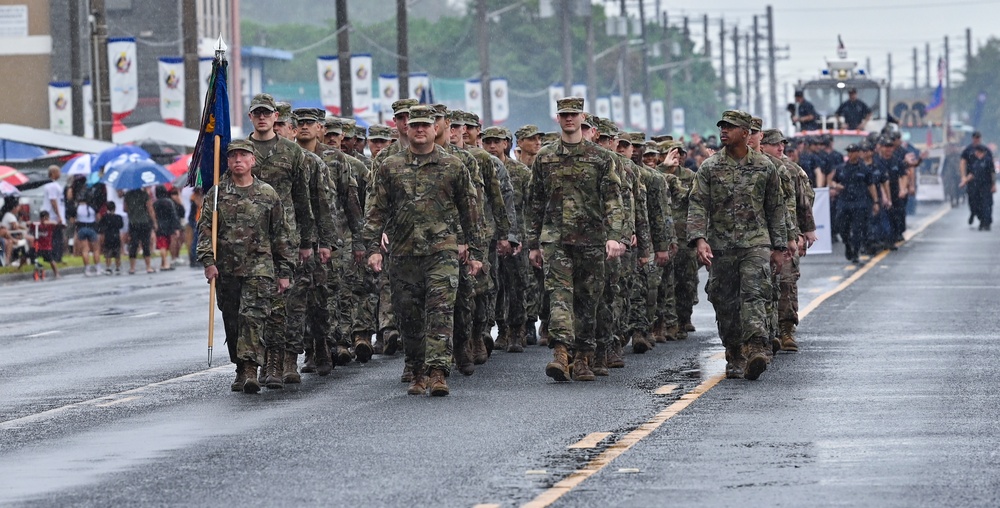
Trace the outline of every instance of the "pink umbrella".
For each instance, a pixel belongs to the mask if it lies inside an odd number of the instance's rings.
[[[193,154],[187,154],[181,156],[174,162],[166,166],[167,170],[171,172],[175,176],[180,176],[188,171],[188,170]]]
[[[7,166],[0,166],[0,180],[5,181],[15,186],[24,184],[29,181],[28,177],[14,168]]]

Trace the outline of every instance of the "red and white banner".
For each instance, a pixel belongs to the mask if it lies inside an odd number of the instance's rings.
[[[138,100],[138,83],[136,61],[136,46],[135,39],[130,37],[122,38],[108,38],[108,53],[110,100],[111,110],[114,121],[118,124],[136,108]]]
[[[321,102],[324,108],[334,115],[339,115],[341,111],[340,82],[339,75],[339,62],[337,56],[318,56],[317,61],[319,88]]]
[[[371,54],[357,54],[351,56],[351,72],[352,106],[354,115],[361,115],[370,112],[373,106],[373,60]]]
[[[185,119],[185,108],[184,63],[183,57],[161,57],[158,61],[160,106],[160,115],[164,122],[171,125],[183,127]]]
[[[653,132],[660,132],[666,127],[665,118],[665,108],[664,101],[660,100],[655,100],[650,103],[650,124]]]
[[[48,88],[48,96],[50,119],[50,130],[56,133],[73,135],[73,123],[72,86],[70,82],[50,82]]]
[[[491,106],[491,112],[492,122],[498,125],[508,120],[510,111],[509,104],[509,86],[507,78],[495,78],[490,80]]]

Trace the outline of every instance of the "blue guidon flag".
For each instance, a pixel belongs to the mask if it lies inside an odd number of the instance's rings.
[[[219,159],[221,177],[227,170],[226,150],[231,139],[231,133],[227,81],[228,62],[222,57],[213,60],[208,92],[199,135],[191,161],[187,181],[190,186],[199,187],[205,192],[214,185],[214,166],[215,156],[214,139],[216,135],[221,136]]]

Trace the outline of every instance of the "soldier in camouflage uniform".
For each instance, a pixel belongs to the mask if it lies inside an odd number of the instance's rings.
[[[387,271],[376,274],[376,286],[378,302],[377,309],[377,319],[378,323],[377,340],[373,347],[376,354],[391,356],[395,354],[398,348],[399,342],[398,330],[392,310]],[[382,151],[392,144],[392,133],[390,127],[383,125],[374,125],[369,128],[368,138],[372,156],[372,163],[374,169],[374,161]]]
[[[791,179],[794,205],[794,216],[795,228],[799,232],[794,248],[790,248],[790,257],[783,265],[778,277],[779,295],[777,305],[779,334],[777,338],[779,350],[794,352],[798,350],[794,335],[798,319],[797,282],[800,276],[799,259],[816,240],[815,223],[812,212],[812,207],[815,196],[806,173],[803,169],[784,155],[784,147],[788,143],[779,129],[764,130],[761,145],[762,151],[780,161],[786,168]]]
[[[297,125],[292,114],[292,107],[290,103],[284,102],[276,102],[278,117],[273,126],[274,132],[280,137],[294,141]]]
[[[654,325],[653,331],[654,340],[659,339],[663,341],[677,339],[677,322],[676,303],[674,298],[675,286],[675,279],[673,271],[673,255],[678,249],[671,211],[672,207],[672,189],[666,177],[654,169],[659,157],[659,147],[655,145],[643,144],[643,165],[639,167],[640,179],[646,190],[646,204],[653,257],[648,250],[640,258],[640,266],[645,268],[648,283],[647,290],[646,311],[650,323],[659,325],[659,335]],[[650,164],[646,164],[647,158]]]
[[[669,185],[671,197],[671,212],[674,224],[674,229],[680,247],[671,261],[674,273],[674,296],[678,323],[677,338],[681,340],[687,338],[687,333],[695,330],[691,320],[694,305],[698,304],[698,265],[694,249],[688,245],[687,232],[687,218],[690,192],[695,180],[695,173],[680,164],[686,154],[683,143],[678,141],[666,141],[661,145],[665,156],[663,163],[657,166],[657,170],[664,176]]]
[[[542,304],[543,282],[543,270],[532,267],[528,262],[526,281],[526,288],[524,298],[526,321],[525,326],[526,344],[531,345],[537,344],[539,340],[535,322],[542,316],[542,311],[547,307]],[[518,145],[521,149],[517,160],[529,168],[528,178],[530,184],[530,167],[541,148],[541,133],[537,126],[529,124],[521,127],[515,133]],[[527,217],[521,218],[527,228],[528,221]],[[522,215],[526,215],[526,208],[524,211],[518,210]],[[543,318],[547,323],[547,314]]]
[[[399,319],[406,360],[413,372],[413,379],[408,388],[408,394],[419,395],[430,389],[431,395],[442,396],[450,393],[445,378],[451,367],[454,308],[459,276],[459,263],[466,258],[469,248],[475,247],[476,197],[469,174],[459,159],[441,152],[436,148],[433,109],[426,106],[414,106],[409,110],[408,130],[409,146],[405,152],[388,158],[378,167],[366,213],[364,241],[368,248],[368,265],[377,272],[382,270],[381,244],[383,232],[387,235],[392,262],[389,274],[395,311]]]
[[[251,174],[255,162],[254,147],[250,141],[234,140],[227,147],[228,176],[207,192],[198,226],[200,235],[197,247],[198,260],[203,264],[206,280],[216,279],[219,308],[222,312],[227,344],[231,361],[236,364],[236,378],[231,386],[231,390],[254,394],[260,390],[257,369],[265,363],[265,320],[270,312],[274,294],[280,294],[288,288],[295,261],[282,203],[274,189]],[[217,253],[213,253],[212,217],[217,215]]]
[[[558,121],[562,132],[559,141],[542,149],[532,166],[530,226],[527,239],[532,265],[545,268],[545,290],[549,293],[550,313],[549,329],[553,360],[545,367],[546,375],[558,381],[576,380],[587,381],[595,378],[591,365],[597,344],[596,330],[598,309],[605,283],[604,260],[621,257],[625,251],[624,218],[620,193],[621,181],[616,172],[614,158],[603,149],[584,139],[580,126],[583,118],[584,99],[573,97],[557,100]],[[573,368],[570,374],[569,347],[574,349]]]
[[[715,309],[720,337],[726,348],[726,377],[756,380],[767,368],[769,352],[767,302],[771,294],[771,263],[780,266],[784,259],[786,247],[785,215],[777,170],[769,160],[747,146],[751,117],[743,111],[728,110],[717,124],[720,128],[720,140],[724,148],[704,161],[699,169],[690,198],[688,221],[688,244],[696,246],[699,261],[709,268],[710,274],[706,290]]]
[[[278,118],[277,107],[273,98],[267,94],[257,94],[252,99],[248,115],[255,129],[248,138],[254,146],[256,163],[253,169],[254,177],[272,186],[281,199],[286,220],[291,230],[289,239],[299,250],[299,261],[304,262],[313,255],[314,221],[311,208],[305,155],[295,143],[274,133],[273,125]],[[266,329],[267,356],[266,360],[265,385],[269,388],[282,388],[286,353],[293,359],[302,351],[302,325],[305,309],[305,301],[297,298],[298,289],[288,292],[291,296],[292,310],[287,310],[288,294],[274,297]]]

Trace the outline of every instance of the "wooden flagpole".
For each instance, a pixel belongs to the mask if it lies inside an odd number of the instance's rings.
[[[214,198],[212,221],[212,246],[213,260],[217,259],[217,246],[218,234],[217,230],[218,220],[218,189],[220,174],[220,160],[221,138],[217,133],[214,137],[214,171],[213,180],[216,192]],[[214,339],[215,309],[216,293],[216,277],[211,280],[210,284],[209,307],[208,348],[208,366],[211,367],[212,362]]]

